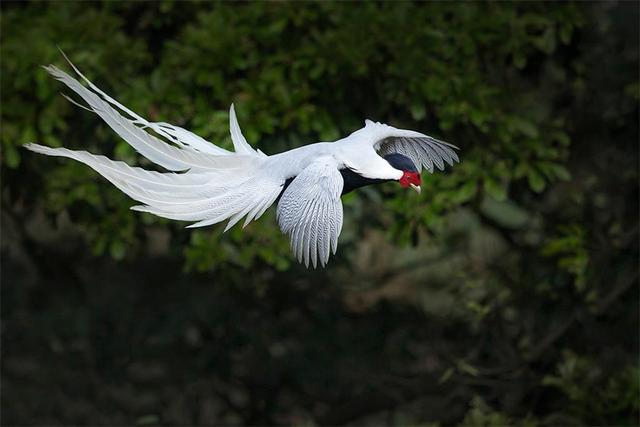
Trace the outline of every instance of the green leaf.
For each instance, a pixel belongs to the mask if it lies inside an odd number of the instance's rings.
[[[506,186],[494,179],[489,177],[485,181],[485,188],[488,194],[494,198],[499,201],[504,201],[507,197]]]
[[[530,188],[534,191],[539,193],[543,191],[546,185],[545,181],[542,175],[535,170],[531,169],[528,173],[528,180]]]
[[[519,131],[524,135],[530,138],[537,138],[539,134],[538,130],[534,124],[530,121],[526,119],[519,117],[514,117],[511,121],[511,126],[515,129]]]
[[[452,198],[456,203],[464,203],[470,200],[475,196],[477,189],[477,183],[473,180],[469,180],[461,187],[455,192]]]

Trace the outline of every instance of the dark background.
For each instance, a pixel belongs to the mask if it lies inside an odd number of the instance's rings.
[[[639,425],[638,355],[638,2],[574,3],[192,3],[164,2],[90,2],[2,3],[1,78],[2,104],[2,423],[6,425],[272,425]],[[223,225],[190,231],[183,224],[129,211],[134,203],[85,166],[69,160],[46,158],[19,148],[28,141],[89,151],[148,166],[96,116],[74,106],[58,95],[65,89],[38,66],[51,63],[68,68],[56,47],[61,47],[89,78],[121,102],[151,120],[180,125],[229,148],[228,107],[233,101],[248,142],[269,154],[320,140],[334,140],[362,126],[365,118],[422,131],[460,146],[462,163],[444,173],[426,174],[421,197],[390,183],[345,196],[345,223],[337,255],[325,269],[308,270],[295,263],[270,211],[256,223],[222,234]]]

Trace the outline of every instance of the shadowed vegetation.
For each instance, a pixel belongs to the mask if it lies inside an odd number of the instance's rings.
[[[638,21],[638,3],[221,3],[154,2],[2,2],[1,75],[2,161],[2,425],[639,425],[640,393],[638,359]],[[460,146],[461,163],[443,173],[424,174],[421,197],[392,183],[362,189],[344,196],[345,221],[338,252],[325,269],[307,270],[295,262],[271,210],[257,222],[222,233],[223,225],[188,231],[183,224],[128,210],[134,203],[87,167],[71,160],[46,158],[19,148],[26,141],[86,150],[140,165],[150,166],[96,116],[73,105],[58,94],[64,88],[38,66],[51,63],[66,67],[58,45],[96,85],[147,119],[180,125],[229,149],[228,106],[234,101],[247,141],[267,154],[322,140],[332,141],[362,126],[365,118],[423,132]]]

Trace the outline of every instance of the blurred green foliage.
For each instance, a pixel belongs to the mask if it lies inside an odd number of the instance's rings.
[[[3,424],[219,424],[638,425],[638,415],[638,5],[633,3],[212,3],[162,1],[158,2],[59,2],[1,3],[2,207]],[[390,183],[345,196],[345,221],[338,254],[325,270],[309,271],[295,263],[270,211],[259,221],[223,234],[220,226],[191,231],[181,224],[129,211],[133,202],[82,164],[27,153],[19,145],[31,141],[100,153],[146,167],[151,166],[98,119],[58,95],[62,88],[38,65],[64,63],[59,46],[95,84],[147,119],[180,125],[222,146],[229,147],[228,108],[233,101],[248,142],[268,154],[316,141],[330,141],[361,127],[365,118],[422,131],[460,146],[462,163],[445,173],[424,176],[424,192],[419,198]]]

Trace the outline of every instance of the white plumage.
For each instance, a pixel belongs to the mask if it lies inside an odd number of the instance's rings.
[[[331,250],[335,253],[337,249],[337,242],[342,227],[343,213],[340,197],[344,184],[335,159],[330,156],[318,158],[298,174],[284,193],[278,205],[277,214],[279,226],[284,233],[290,236],[293,250],[297,258],[309,266],[309,259],[316,266],[318,258],[323,266],[327,261]]]
[[[26,148],[46,155],[68,157],[88,165],[130,197],[144,204],[131,208],[166,218],[195,222],[187,227],[201,227],[228,220],[226,230],[245,217],[244,226],[258,218],[279,198],[277,216],[280,229],[290,237],[292,249],[298,260],[306,265],[326,265],[331,252],[335,253],[343,219],[341,194],[360,186],[388,180],[399,180],[401,184],[419,189],[419,175],[413,164],[433,172],[434,165],[443,170],[445,161],[451,165],[459,160],[453,146],[420,133],[396,128],[367,120],[363,128],[338,141],[315,143],[270,156],[252,148],[240,130],[233,105],[230,109],[230,131],[235,153],[218,147],[185,129],[163,122],[150,122],[122,105],[95,86],[70,63],[86,86],[53,65],[44,67],[53,77],[62,82],[84,100],[87,109],[97,114],[121,137],[147,159],[170,171],[164,173],[147,170],[83,151],[47,147],[36,144],[25,144]],[[152,129],[162,140],[146,130]]]

